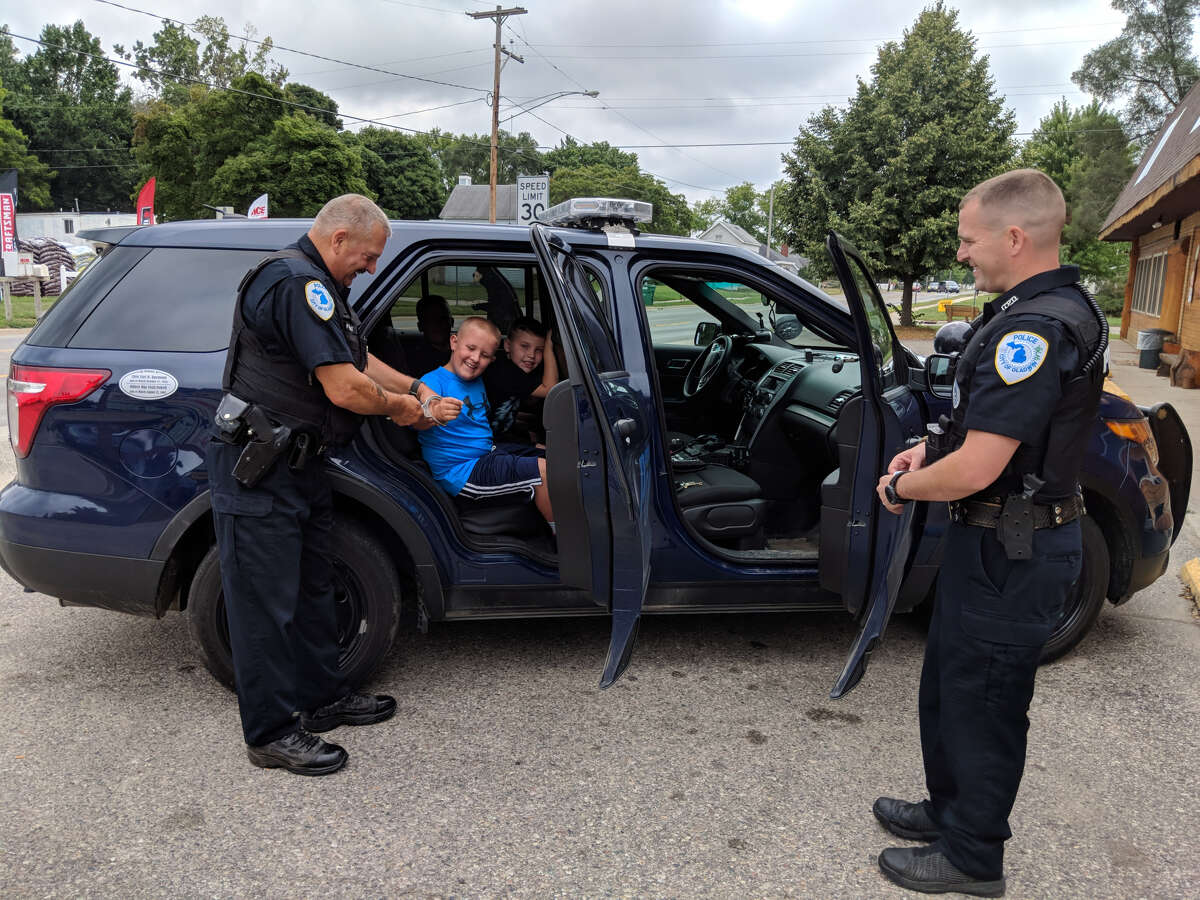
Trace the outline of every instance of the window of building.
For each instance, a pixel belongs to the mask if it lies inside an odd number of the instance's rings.
[[[1166,251],[1139,258],[1137,263],[1131,307],[1133,311],[1151,316],[1160,316],[1165,283],[1167,256]]]
[[[63,221],[65,234],[70,234],[74,233],[74,221],[68,218]]]

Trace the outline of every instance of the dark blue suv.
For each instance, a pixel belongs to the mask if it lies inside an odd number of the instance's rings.
[[[376,273],[356,280],[353,302],[381,359],[418,346],[412,311],[422,296],[441,295],[459,316],[488,301],[509,303],[553,326],[564,380],[547,395],[542,411],[557,542],[529,505],[462,508],[435,486],[411,432],[376,417],[326,463],[338,505],[334,544],[344,668],[360,680],[385,656],[401,623],[489,617],[611,615],[612,640],[601,683],[612,683],[628,662],[641,614],[845,609],[861,627],[832,693],[838,697],[856,684],[893,611],[911,609],[927,598],[938,572],[945,507],[911,503],[899,517],[881,512],[874,485],[887,460],[945,410],[920,359],[899,343],[874,280],[853,247],[831,234],[828,247],[845,292],[837,298],[742,249],[609,227],[564,228],[397,222]],[[93,233],[106,249],[12,354],[7,400],[17,476],[0,494],[0,563],[21,584],[69,603],[150,616],[183,610],[204,662],[220,681],[233,682],[203,452],[217,402],[236,285],[258,258],[295,240],[310,224],[299,220],[181,222]],[[1085,567],[1045,655],[1058,656],[1083,638],[1105,602],[1121,603],[1163,573],[1186,506],[1191,470],[1190,439],[1172,406],[1144,409],[1105,393],[1081,475],[1089,513],[1083,523]]]

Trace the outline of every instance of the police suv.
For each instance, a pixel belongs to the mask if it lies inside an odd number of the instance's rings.
[[[351,442],[324,460],[337,502],[332,555],[338,582],[341,665],[358,681],[384,658],[401,623],[525,616],[609,615],[613,632],[601,684],[611,684],[628,663],[642,614],[845,609],[859,630],[831,693],[838,698],[856,684],[893,611],[912,609],[929,596],[938,572],[946,504],[907,504],[899,517],[882,511],[874,487],[888,460],[948,408],[945,380],[899,342],[875,280],[852,245],[832,233],[826,244],[845,293],[835,298],[754,254],[730,246],[638,232],[652,210],[639,202],[592,198],[563,203],[533,227],[397,221],[375,275],[357,278],[351,300],[376,355],[417,345],[412,309],[421,297],[442,295],[461,311],[486,298],[480,272],[498,272],[523,313],[553,326],[563,380],[547,395],[542,412],[556,540],[530,504],[461,505],[435,485],[411,430],[369,416]],[[237,284],[262,256],[299,238],[310,221],[199,221],[103,230],[90,235],[104,250],[11,355],[7,414],[18,475],[0,494],[0,564],[22,585],[72,604],[158,617],[181,610],[207,668],[229,685],[232,671],[205,468]],[[1145,409],[1105,393],[1082,466],[1084,565],[1045,657],[1060,655],[1084,637],[1107,599],[1120,604],[1164,572],[1190,489],[1191,446],[1181,419],[1168,403]]]

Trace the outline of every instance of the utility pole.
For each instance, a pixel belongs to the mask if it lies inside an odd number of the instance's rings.
[[[466,12],[469,17],[478,20],[491,18],[495,23],[494,86],[492,94],[492,117],[489,172],[490,198],[489,203],[489,222],[496,223],[496,200],[499,114],[501,58],[502,53],[523,63],[523,59],[501,47],[501,27],[508,16],[526,14],[527,10],[521,7],[516,7],[505,9],[498,5],[493,12]]]
[[[769,198],[769,213],[767,237],[768,259],[770,259],[770,252],[772,248],[773,212],[774,202],[775,184],[772,182]]]

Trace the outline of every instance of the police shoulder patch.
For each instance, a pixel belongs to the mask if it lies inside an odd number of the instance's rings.
[[[997,344],[995,355],[995,368],[997,373],[1006,384],[1015,384],[1033,375],[1040,367],[1048,355],[1049,345],[1045,338],[1033,332],[1027,331],[1013,331],[1004,335]]]
[[[306,283],[304,290],[306,300],[309,307],[322,321],[328,321],[334,313],[334,302],[327,289],[320,281],[311,280]]]

